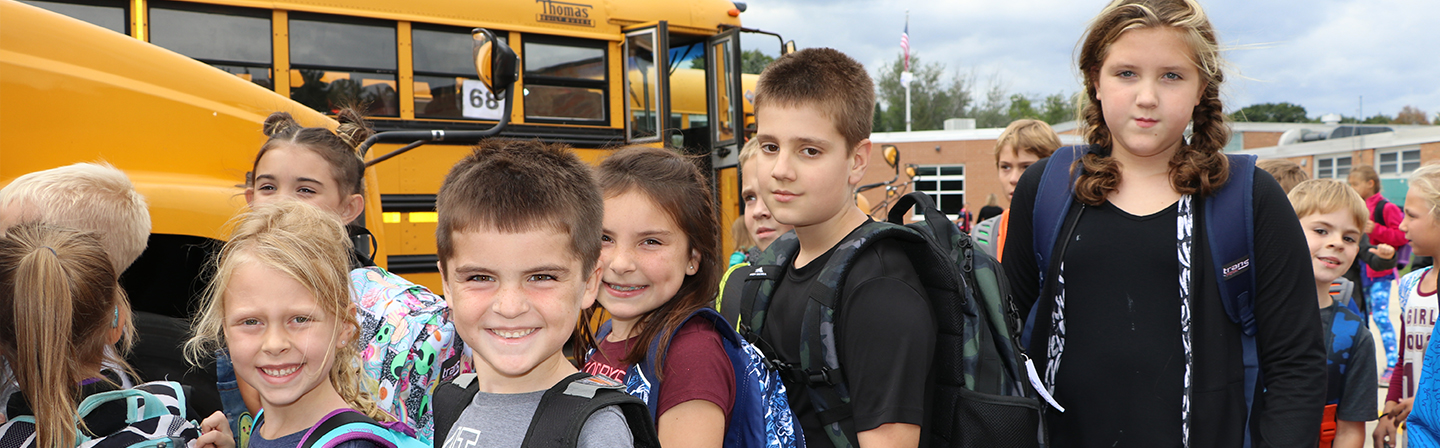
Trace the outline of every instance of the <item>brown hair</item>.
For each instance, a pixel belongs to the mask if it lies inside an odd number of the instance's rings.
[[[863,65],[839,51],[829,48],[809,48],[779,57],[763,71],[758,80],[753,104],[756,111],[772,104],[782,107],[813,106],[835,123],[836,130],[846,139],[847,155],[852,154],[861,140],[869,138],[873,124],[873,115],[876,103],[873,83]]]
[[[1042,121],[1033,119],[1021,119],[1010,123],[996,140],[994,154],[998,166],[1002,151],[1005,146],[1010,146],[1017,156],[1023,152],[1032,154],[1041,159],[1048,157],[1062,145],[1058,136],[1048,124]]]
[[[1335,179],[1311,179],[1300,183],[1287,193],[1297,217],[1302,218],[1314,214],[1321,214],[1339,210],[1347,211],[1360,233],[1368,233],[1372,225],[1366,205],[1363,199],[1346,183]]]
[[[1178,193],[1208,195],[1219,189],[1228,178],[1228,161],[1222,152],[1231,135],[1219,93],[1224,78],[1216,35],[1204,11],[1195,0],[1114,0],[1092,21],[1083,39],[1079,52],[1078,65],[1084,79],[1085,101],[1081,114],[1087,142],[1098,151],[1084,155],[1076,165],[1083,164],[1084,170],[1076,182],[1075,195],[1083,204],[1098,205],[1120,184],[1120,165],[1111,155],[1111,136],[1097,94],[1099,70],[1107,57],[1111,46],[1125,32],[1136,29],[1163,28],[1177,30],[1194,52],[1190,59],[1195,63],[1205,84],[1199,103],[1192,111],[1192,135],[1169,160],[1170,184]]]
[[[719,265],[720,237],[719,222],[709,182],[692,161],[669,150],[634,145],[618,151],[603,162],[599,169],[599,183],[606,197],[613,197],[632,192],[643,194],[657,205],[678,225],[687,238],[688,248],[700,254],[695,274],[685,277],[676,295],[663,305],[639,317],[636,326],[642,330],[621,362],[632,364],[643,360],[653,340],[660,338],[657,366],[662,366],[671,336],[689,314],[712,303],[717,291],[722,269]],[[576,355],[587,353],[595,344],[593,337],[580,338],[576,346]],[[600,306],[598,302],[582,315],[581,322],[587,322]]]
[[[438,222],[436,232],[437,252],[443,275],[448,261],[455,253],[453,233],[488,227],[508,234],[546,227],[569,234],[571,252],[582,264],[583,278],[588,279],[598,261],[601,244],[604,206],[590,167],[579,159],[568,146],[529,140],[489,139],[477,146],[471,154],[457,163],[446,176],[437,195]]]
[[[253,162],[251,172],[247,174],[246,187],[252,188],[258,164],[266,153],[282,144],[296,145],[313,151],[329,164],[332,176],[339,185],[340,191],[350,194],[364,194],[363,178],[365,166],[357,150],[359,145],[375,133],[355,109],[345,108],[340,111],[336,118],[340,125],[334,131],[321,127],[303,127],[288,112],[276,112],[267,117],[263,125],[263,132],[269,139],[262,145]]]
[[[1378,194],[1381,188],[1380,179],[1377,172],[1373,166],[1367,165],[1359,165],[1352,168],[1347,176],[1350,178],[1358,178],[1363,181],[1370,181],[1374,190],[1371,194]]]
[[[351,299],[349,271],[352,249],[346,230],[331,214],[309,204],[289,200],[256,206],[236,218],[237,224],[229,239],[211,265],[214,275],[205,292],[200,314],[193,324],[193,336],[185,345],[187,360],[198,366],[217,349],[224,348],[224,299],[235,270],[245,263],[261,263],[287,275],[306,288],[322,311],[337,321],[336,329],[350,329],[353,340],[345,341],[336,352],[329,377],[338,394],[355,409],[379,421],[393,421],[393,417],[378,408],[370,394],[376,383],[361,370],[358,338],[361,330]]]
[[[42,224],[23,224],[10,228],[0,242],[0,354],[13,370],[11,374],[35,413],[37,447],[75,447],[80,382],[97,373],[106,360],[129,371],[122,357],[107,356],[108,334],[114,327],[122,328],[120,355],[127,353],[134,338],[128,302],[117,282],[117,274],[96,235]],[[0,378],[8,383],[12,378]]]
[[[1264,159],[1256,162],[1256,167],[1266,171],[1271,174],[1280,185],[1285,192],[1289,193],[1300,183],[1310,179],[1310,177],[1298,164],[1286,159]]]

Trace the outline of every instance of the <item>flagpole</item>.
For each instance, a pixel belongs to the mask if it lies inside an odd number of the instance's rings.
[[[910,82],[905,82],[904,84],[906,96],[906,132],[911,132],[911,93]],[[906,13],[906,29],[908,35],[908,21],[909,11],[907,8]],[[904,77],[909,78],[909,73],[908,59]]]

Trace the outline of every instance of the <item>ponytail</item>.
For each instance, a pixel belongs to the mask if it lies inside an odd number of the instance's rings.
[[[91,234],[33,224],[11,227],[0,243],[0,329],[0,339],[4,341],[0,351],[11,366],[23,396],[31,405],[37,424],[37,447],[75,446],[79,382],[96,375],[106,360],[107,334],[120,325],[130,328],[128,307],[116,281],[115,271],[97,239]],[[122,332],[122,349],[128,349],[131,338]],[[123,360],[111,359],[115,363],[125,369]]]

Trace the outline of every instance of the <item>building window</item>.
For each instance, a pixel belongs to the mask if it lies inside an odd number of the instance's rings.
[[[396,32],[394,22],[312,14],[293,13],[289,22],[291,67],[290,79],[292,99],[324,113],[337,113],[341,108],[354,107],[367,116],[398,116]]]
[[[200,4],[169,2],[152,2],[149,11],[149,26],[151,43],[195,59],[272,90],[272,50],[271,11]],[[214,36],[226,36],[216,40]]]
[[[1421,157],[1420,150],[1418,149],[1398,150],[1378,153],[1376,166],[1377,170],[1380,175],[1402,175],[1410,173],[1418,169],[1421,165]]]
[[[1334,156],[1330,157],[1317,157],[1315,178],[1327,178],[1344,179],[1348,177],[1352,164],[1352,160],[1350,156]]]
[[[914,190],[928,194],[937,205],[940,210],[953,220],[958,218],[961,211],[965,206],[965,165],[918,166],[914,180]]]
[[[50,1],[22,0],[21,2],[27,4],[87,22],[123,34],[128,34],[129,1],[115,0],[72,0]]]
[[[606,120],[607,67],[606,42],[530,34],[525,36],[523,44],[524,96],[524,108],[527,121],[545,122],[603,124]]]
[[[452,27],[417,23],[413,25],[412,32],[414,71],[414,108],[417,117],[466,119],[465,110],[464,82],[468,80],[477,82],[473,52],[474,41],[470,28]],[[482,98],[480,106],[490,105],[503,111],[503,104]],[[507,36],[502,32],[496,37],[502,41],[508,41]]]

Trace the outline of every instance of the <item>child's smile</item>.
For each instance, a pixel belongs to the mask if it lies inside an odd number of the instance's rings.
[[[686,277],[695,273],[699,262],[699,252],[692,249],[685,233],[670,215],[666,213],[646,195],[637,191],[629,191],[606,199],[601,258],[604,288],[598,299],[602,305],[613,317],[613,334],[617,341],[629,337],[631,325],[643,315],[662,306],[671,300],[680,289]]]

